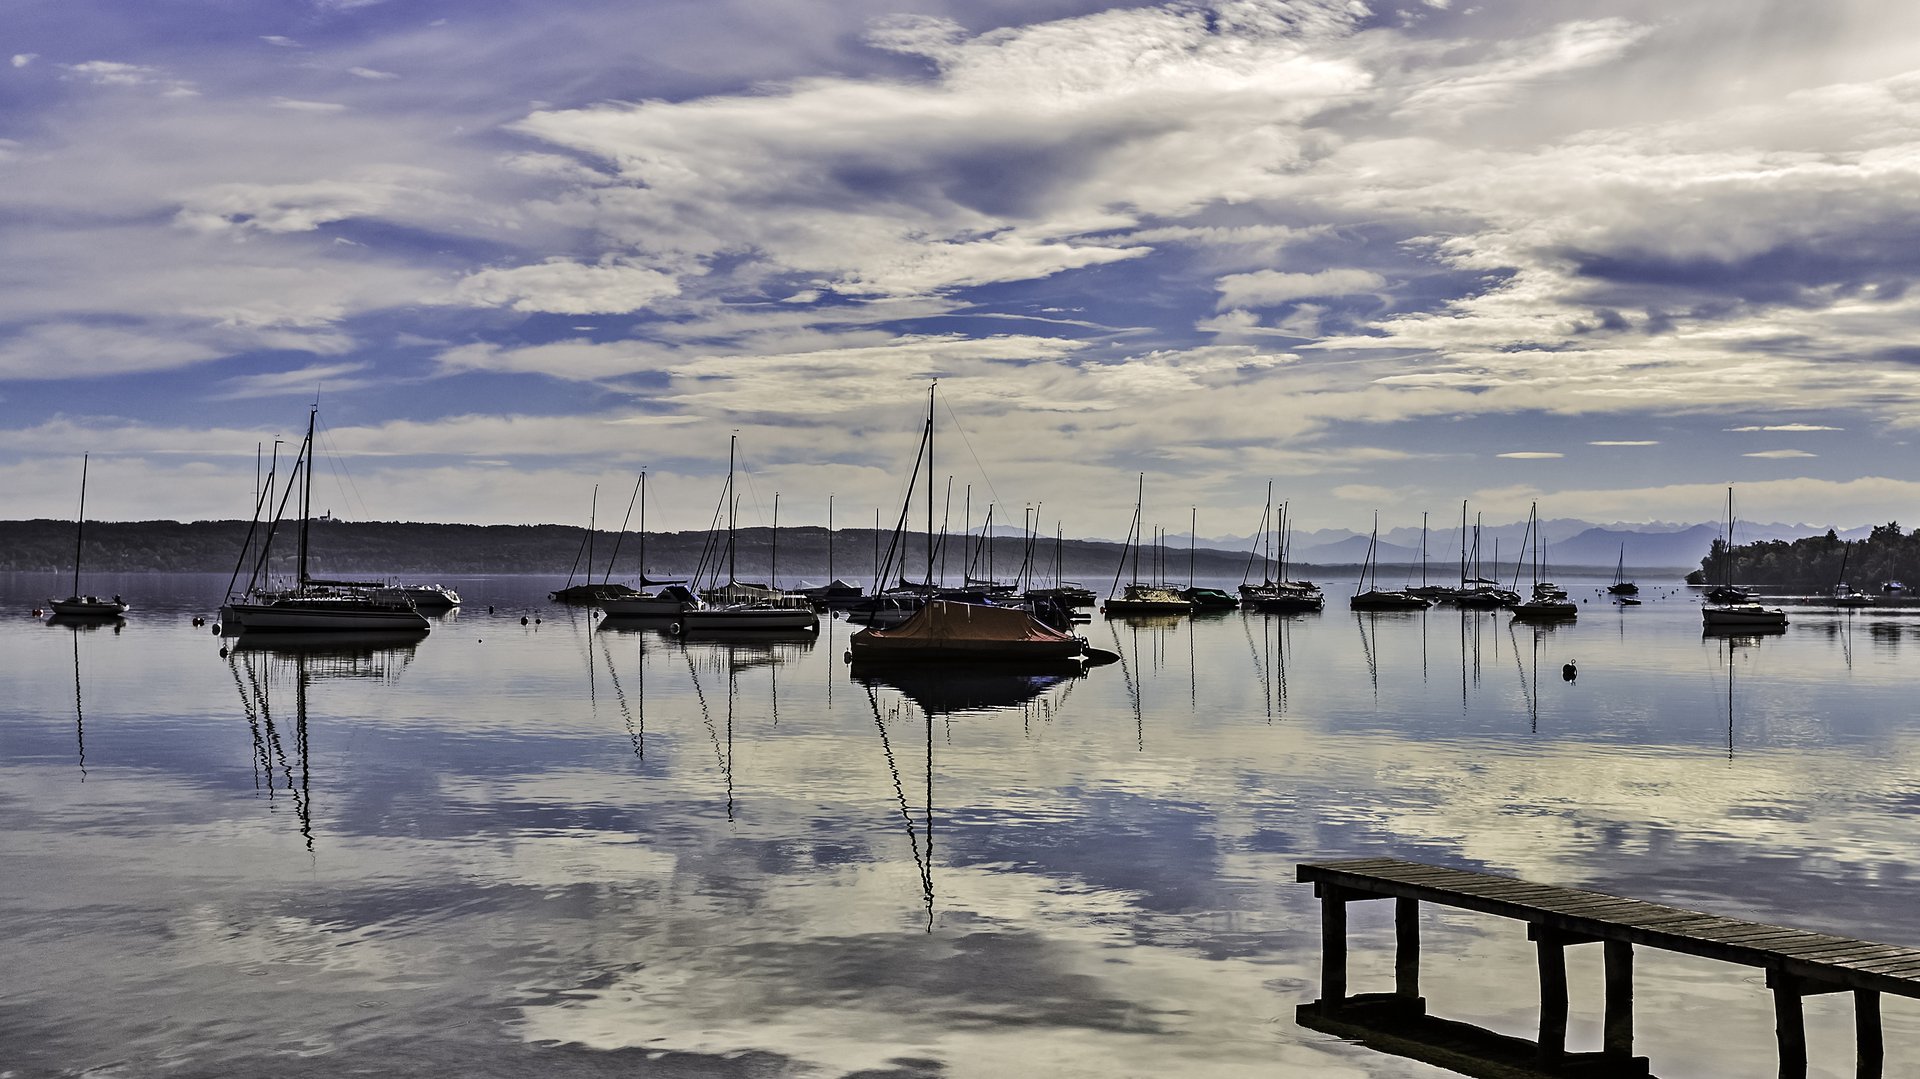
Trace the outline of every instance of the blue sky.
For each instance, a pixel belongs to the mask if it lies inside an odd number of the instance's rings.
[[[1644,2],[819,3],[144,3],[16,3],[0,54],[0,479],[11,516],[71,516],[79,452],[93,452],[90,517],[243,517],[251,507],[256,444],[297,437],[317,387],[327,433],[320,502],[345,517],[490,522],[579,520],[597,482],[604,514],[647,467],[655,525],[704,526],[735,429],[752,476],[750,519],[822,523],[831,491],[844,524],[895,514],[930,378],[941,379],[942,467],[1014,520],[1034,501],[1075,535],[1124,533],[1137,470],[1148,473],[1148,519],[1180,530],[1197,504],[1205,535],[1251,530],[1269,477],[1305,527],[1403,525],[1471,499],[1494,521],[1541,513],[1600,521],[1715,520],[1728,483],[1739,483],[1743,517],[1844,526],[1914,516],[1920,360],[1920,9],[1900,3]]]

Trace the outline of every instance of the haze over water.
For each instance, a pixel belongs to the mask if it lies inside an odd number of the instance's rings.
[[[1562,580],[1584,604],[1578,624],[1535,630],[1499,614],[1355,615],[1343,609],[1349,582],[1330,582],[1324,615],[1091,623],[1082,632],[1123,659],[1075,679],[856,679],[842,658],[850,626],[835,620],[812,642],[675,640],[655,630],[599,628],[590,613],[545,604],[546,578],[455,579],[468,604],[415,646],[323,652],[233,651],[189,619],[212,614],[225,577],[131,576],[92,581],[136,603],[122,629],[51,627],[21,614],[59,587],[53,575],[1,575],[0,776],[0,1070],[14,1076],[412,1073],[430,1075],[1443,1075],[1296,1027],[1292,1008],[1319,995],[1318,903],[1293,877],[1298,861],[1379,854],[1434,861],[1900,944],[1920,944],[1910,846],[1920,782],[1910,671],[1920,612],[1796,610],[1781,637],[1703,639],[1694,595],[1643,579],[1643,607],[1614,609],[1588,580]],[[1760,971],[1638,950],[1636,1046],[1662,1076],[1749,1076],[1773,1071],[1772,1007]],[[1532,948],[1518,923],[1429,910],[1422,985],[1432,1012],[1530,1036],[1536,1014]],[[1842,994],[1807,1000],[1814,1075],[1852,1075],[1850,1002]],[[1353,989],[1392,986],[1391,909],[1354,907]],[[1573,1049],[1599,1045],[1600,955],[1573,948]],[[1920,1006],[1887,999],[1888,1075],[1920,1061]]]

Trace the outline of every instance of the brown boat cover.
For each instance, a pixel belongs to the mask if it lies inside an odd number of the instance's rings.
[[[853,635],[849,645],[855,654],[902,656],[964,655],[987,658],[1075,655],[1083,646],[1079,638],[1046,626],[1021,609],[933,599],[902,624],[892,628],[868,628]]]

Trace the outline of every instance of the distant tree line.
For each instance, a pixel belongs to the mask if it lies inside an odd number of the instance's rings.
[[[1807,537],[1793,541],[1769,540],[1729,547],[1723,539],[1715,539],[1699,570],[1689,574],[1688,580],[1695,583],[1758,584],[1776,588],[1824,592],[1843,582],[1869,592],[1887,581],[1920,582],[1920,529],[1904,534],[1896,521],[1874,527],[1864,540],[1847,542],[1830,529],[1824,536]]]

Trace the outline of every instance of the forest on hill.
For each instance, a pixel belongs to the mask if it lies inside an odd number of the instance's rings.
[[[656,578],[690,575],[709,543],[706,532],[650,533],[595,531],[589,548],[584,527],[561,525],[477,525],[315,520],[310,527],[310,574],[317,577],[393,576],[421,579],[444,575],[528,573],[631,580],[643,573]],[[87,522],[83,564],[88,572],[233,572],[248,534],[247,520]],[[824,583],[829,573],[865,585],[893,539],[890,531],[839,528],[830,536],[825,528],[793,526],[774,531],[763,527],[738,530],[733,559],[738,580],[766,581],[777,567],[780,580],[790,585],[803,578]],[[57,572],[72,570],[75,538],[73,521],[0,521],[0,571]],[[984,543],[977,537],[952,536],[935,553],[936,575],[956,582],[964,574],[1010,580],[1028,556],[1022,537],[999,535]],[[1122,545],[1109,541],[1067,540],[1058,544],[1062,576],[1104,589],[1119,565]],[[1186,583],[1188,550],[1169,548],[1157,558],[1151,547],[1140,555],[1140,577]],[[1194,569],[1202,577],[1240,577],[1247,567],[1247,553],[1198,549]],[[273,542],[272,573],[292,573],[297,522],[282,522]],[[1052,580],[1057,543],[1051,537],[1033,542],[1034,574]],[[922,532],[904,538],[909,576],[925,573],[928,545]]]
[[[1829,592],[1842,581],[1869,592],[1890,581],[1920,583],[1920,529],[1904,534],[1896,521],[1874,527],[1863,541],[1844,541],[1833,531],[1792,541],[1770,540],[1728,547],[1724,540],[1716,539],[1701,565],[1688,579],[1696,583],[1752,584],[1788,591]]]

